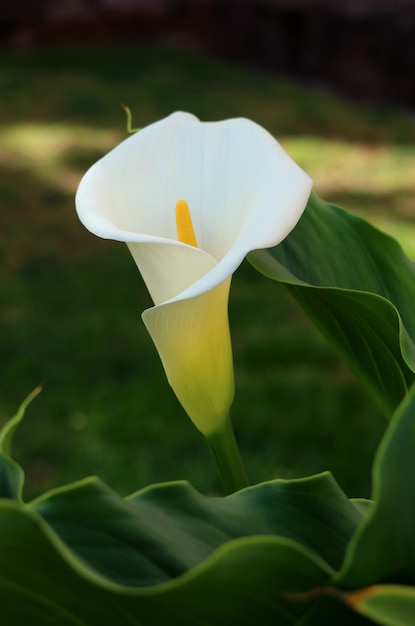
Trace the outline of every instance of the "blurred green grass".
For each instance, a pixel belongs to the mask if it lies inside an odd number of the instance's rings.
[[[384,108],[358,106],[328,94],[180,52],[152,47],[2,54],[0,65],[0,298],[1,350],[0,421],[4,423],[27,393],[43,380],[46,388],[33,404],[16,438],[15,452],[27,471],[27,496],[89,474],[98,474],[123,495],[158,480],[187,479],[204,492],[216,492],[221,488],[204,442],[186,417],[167,384],[157,354],[141,322],[140,312],[152,303],[124,244],[97,240],[78,223],[73,200],[77,184],[88,166],[126,136],[124,114],[119,103],[126,102],[134,113],[134,125],[144,126],[178,109],[191,111],[206,121],[246,115],[271,131],[296,161],[313,176],[318,194],[365,216],[399,238],[409,254],[415,257],[415,123],[405,114]],[[234,277],[230,305],[237,393],[231,414],[251,481],[304,475],[330,469],[350,497],[370,494],[370,469],[374,452],[386,425],[378,410],[281,286],[271,283],[244,263]]]

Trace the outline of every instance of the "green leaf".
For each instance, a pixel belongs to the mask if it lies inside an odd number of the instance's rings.
[[[328,473],[310,478],[287,481],[277,480],[244,490],[225,498],[209,498],[200,494],[187,483],[182,482],[157,485],[143,490],[128,499],[123,499],[97,479],[90,479],[53,492],[33,503],[32,508],[43,517],[68,547],[95,570],[117,583],[137,586],[159,584],[184,573],[207,558],[220,546],[239,537],[258,535],[279,535],[296,542],[314,552],[334,570],[340,567],[349,541],[364,516],[346,497]]]
[[[2,605],[2,626],[41,625],[52,623],[94,625],[109,623],[113,625],[138,624],[142,626],[251,625],[261,616],[261,625],[292,626],[308,605],[290,601],[286,592],[301,592],[327,584],[343,559],[345,549],[363,518],[359,509],[345,497],[328,473],[303,480],[274,481],[253,487],[224,498],[207,498],[185,483],[162,484],[145,489],[124,500],[95,478],[53,492],[27,506],[6,499],[0,502],[0,598],[7,598]]]
[[[46,524],[26,506],[11,500],[2,500],[0,504],[0,577],[1,623],[5,626],[38,626],[57,623],[67,626],[77,626],[89,624],[137,624],[123,609],[119,602],[113,600],[106,590],[85,579],[79,572],[81,566],[71,558],[64,546],[60,544],[58,539],[50,533]]]
[[[398,585],[378,585],[353,593],[347,595],[347,601],[354,610],[371,619],[375,623],[384,626],[414,626],[415,622],[415,587],[409,587]]]
[[[415,626],[415,457],[415,384],[396,412],[381,443],[376,456],[373,469],[373,502],[357,501],[356,505],[366,512],[366,516],[349,543],[342,568],[334,576],[329,585],[312,590],[300,597],[308,599],[321,598],[304,613],[298,626],[341,624],[359,624],[355,617],[346,617],[353,611],[359,613],[362,619],[370,619],[372,623],[389,626]],[[335,619],[329,617],[339,603],[343,603],[344,621],[341,612],[335,614]]]
[[[255,537],[236,540],[220,548],[213,556],[187,575],[165,584],[150,588],[121,587],[95,577],[75,559],[34,512],[12,501],[3,501],[0,506],[0,525],[4,532],[0,533],[0,587],[2,626],[43,626],[54,623],[70,626],[101,626],[106,623],[115,626],[165,626],[226,625],[236,623],[247,626],[255,622],[257,616],[261,614],[261,624],[287,626],[293,624],[296,616],[303,608],[299,605],[291,605],[280,592],[287,588],[302,589],[324,582],[328,573],[319,560],[289,540],[275,537]]]
[[[10,456],[13,436],[17,426],[19,425],[24,416],[27,407],[32,401],[41,391],[41,387],[37,387],[27,397],[20,406],[15,416],[10,419],[4,426],[0,432],[0,498],[9,498],[21,500],[24,481],[24,474],[22,469]]]
[[[284,284],[336,349],[351,369],[378,401],[387,415],[392,414],[414,380],[415,362],[415,316],[413,304],[415,300],[415,264],[407,258],[396,241],[373,227],[364,220],[321,200],[313,192],[301,220],[284,242],[272,249],[254,251],[248,255],[249,261],[265,275]]]
[[[373,473],[373,497],[374,503],[370,508],[366,517],[353,538],[348,548],[344,565],[336,579],[336,583],[345,589],[358,589],[386,581],[392,581],[415,585],[415,401],[415,385],[397,411],[379,447],[374,464]]]

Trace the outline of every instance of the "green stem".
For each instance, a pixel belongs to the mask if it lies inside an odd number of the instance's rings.
[[[207,440],[223,482],[224,487],[226,494],[230,494],[248,486],[249,484],[234,434],[230,420],[228,418],[221,428],[207,436]]]

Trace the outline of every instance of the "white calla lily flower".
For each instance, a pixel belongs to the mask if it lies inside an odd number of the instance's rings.
[[[170,383],[183,407],[200,431],[207,436],[219,430],[227,419],[234,392],[232,354],[228,320],[228,295],[232,275],[250,250],[275,246],[287,236],[301,217],[311,191],[312,181],[288,156],[274,138],[260,126],[245,118],[203,123],[191,114],[176,112],[132,135],[91,167],[82,180],[76,195],[76,206],[80,220],[91,232],[100,237],[126,242],[149,290],[155,306],[143,312],[143,320],[157,348]]]

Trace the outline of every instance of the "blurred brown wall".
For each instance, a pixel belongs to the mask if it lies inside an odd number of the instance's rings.
[[[415,0],[0,0],[0,44],[3,48],[28,49],[49,46],[78,46],[161,41],[263,69],[279,74],[307,80],[319,85],[347,93],[360,99],[398,103],[411,107],[415,107]]]

